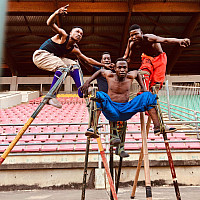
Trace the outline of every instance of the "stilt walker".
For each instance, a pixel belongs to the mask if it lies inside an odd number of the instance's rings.
[[[147,200],[151,200],[152,198],[151,184],[150,175],[149,160],[148,155],[147,138],[145,123],[144,116],[145,116],[144,112],[142,113],[140,113],[141,130],[142,140],[142,148],[144,160],[144,164],[145,180],[146,192],[146,196]]]
[[[144,159],[144,168],[146,168],[145,172],[145,177],[146,193],[146,197],[151,199],[152,197],[151,187],[150,174],[149,163],[149,159],[147,162],[148,157],[148,153],[147,140],[151,122],[151,118],[149,115],[148,118],[146,127],[145,129],[144,113],[140,113],[141,128],[142,142],[142,146],[140,154],[136,171],[135,179],[134,179],[132,191],[131,195],[131,199],[134,199],[138,180],[140,171],[142,165],[143,157]],[[140,71],[141,77],[142,75],[143,82],[146,88],[149,89],[148,83],[150,82],[146,81],[149,79],[150,73],[146,71]],[[144,152],[144,150],[146,152],[146,156]],[[145,143],[145,147],[144,145]],[[146,167],[145,166],[146,164]]]
[[[89,121],[89,125],[90,127],[93,121],[93,126],[95,135],[96,135],[99,137],[95,138],[97,139],[98,146],[102,159],[107,176],[110,187],[112,194],[114,200],[118,200],[114,185],[109,168],[106,158],[103,146],[102,147],[101,139],[97,132],[97,109],[96,102],[94,101],[98,100],[96,98],[96,92],[97,88],[93,88],[92,90],[92,94],[90,100],[90,112]],[[82,192],[82,199],[84,199],[85,198],[85,194],[83,194],[83,189]],[[85,176],[85,172],[84,170],[84,174]],[[86,179],[87,178],[83,179],[86,180]],[[88,160],[87,161],[88,163]],[[85,165],[86,167],[86,164]]]
[[[118,169],[117,178],[116,185],[115,183],[116,192],[117,194],[119,184],[121,171],[122,163],[123,158],[120,155],[123,150],[124,152],[124,146],[125,138],[127,123],[123,121],[119,121],[115,122],[110,122],[110,157],[110,170],[112,177],[114,177],[113,174],[114,170],[113,157],[113,146],[115,146],[111,143],[115,140],[119,140],[119,144],[115,145],[116,147],[116,149],[115,154],[120,156],[120,160]],[[111,200],[112,200],[113,196],[112,198],[112,193],[111,195]]]
[[[175,190],[175,192],[177,200],[181,200],[181,198],[178,184],[175,170],[172,157],[170,149],[169,144],[167,137],[167,133],[165,131],[165,127],[163,119],[162,112],[160,107],[159,100],[157,100],[157,104],[156,108],[159,118],[160,124],[161,134],[163,134],[163,137],[165,145],[168,158],[168,160],[172,176],[174,186]],[[157,94],[159,89],[160,85],[154,85],[156,86],[152,88],[152,92],[156,94]]]
[[[140,171],[141,168],[144,155],[143,152],[143,146],[142,146],[139,158],[137,167],[136,172],[135,178],[133,184],[133,186],[131,195],[131,199],[134,199],[137,185],[138,180]],[[146,127],[146,131],[147,137],[148,139],[148,135],[150,127],[151,122],[151,118],[152,117],[148,116],[147,124]]]
[[[120,178],[122,165],[123,159],[123,157],[119,155],[121,155],[122,150],[123,152],[124,150],[125,139],[126,135],[127,123],[126,121],[118,121],[117,124],[117,132],[119,137],[121,141],[121,142],[116,149],[116,153],[120,156],[120,161],[119,162],[118,171],[117,175],[116,184],[115,189],[116,187],[116,194],[118,191]]]
[[[110,170],[111,176],[113,180],[114,183],[114,171],[112,170],[114,170],[113,155],[113,145],[110,145]],[[110,189],[110,200],[113,200],[112,192]],[[112,138],[111,133],[111,132],[115,130],[111,130],[111,126],[110,128],[110,142]],[[114,125],[116,122],[113,122]]]
[[[169,145],[167,138],[167,135],[165,131],[165,127],[163,119],[162,112],[160,108],[159,102],[157,99],[157,104],[156,108],[158,115],[160,123],[160,129],[162,130],[161,132],[163,135],[164,140],[168,157],[168,159],[170,167],[173,180],[173,182],[177,199],[177,200],[181,200],[180,193],[176,176],[175,169],[173,163],[173,162]],[[131,198],[134,199],[135,195],[135,194],[137,183],[139,176],[140,169],[142,164],[142,160],[144,155],[143,154],[143,149],[142,147],[140,154],[140,155],[136,172],[136,174],[135,178],[131,195]],[[155,94],[157,94],[160,88],[160,86],[159,84],[152,87],[152,92]],[[147,137],[149,131],[151,120],[150,116],[148,117],[147,128]],[[146,87],[145,77],[144,79],[144,75],[145,71],[144,73],[142,70],[141,75],[143,75],[143,80]]]
[[[27,129],[28,128],[39,113],[47,102],[48,102],[52,95],[53,94],[59,90],[63,82],[67,76],[71,69],[73,69],[73,67],[77,67],[78,63],[77,65],[70,65],[66,68],[62,68],[63,73],[62,74],[59,79],[58,79],[54,85],[43,99],[42,101],[31,116],[18,133],[14,139],[7,148],[4,152],[0,158],[0,165],[1,165],[11,151],[22,136]]]

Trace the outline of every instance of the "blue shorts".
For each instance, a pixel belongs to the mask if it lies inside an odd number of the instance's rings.
[[[156,101],[157,95],[155,94],[153,94],[149,92],[145,92],[140,95],[136,96],[135,98],[128,102],[124,103],[113,102],[110,98],[109,95],[101,91],[99,92],[97,92],[96,97],[101,100],[101,103],[97,102],[97,107],[101,109],[103,113],[107,120],[112,121],[125,121],[129,119],[134,115],[139,112],[142,112],[150,110],[152,107],[153,109],[152,105],[156,105],[157,103],[157,99]]]

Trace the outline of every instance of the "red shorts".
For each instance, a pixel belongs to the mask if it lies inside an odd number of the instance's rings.
[[[160,56],[155,57],[151,57],[144,54],[143,53],[141,57],[142,59],[142,64],[140,68],[142,71],[146,71],[150,72],[149,83],[150,88],[157,83],[160,83],[161,85],[162,86],[165,79],[165,75],[167,62],[167,57],[165,52],[164,52],[159,55]]]

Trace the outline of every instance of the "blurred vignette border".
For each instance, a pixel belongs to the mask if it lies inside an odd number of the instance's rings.
[[[7,4],[8,0],[0,0],[0,62],[2,66],[3,47],[4,45],[4,36],[5,32],[4,34],[5,26],[5,17],[7,9]],[[2,75],[2,67],[0,67],[0,78]],[[1,89],[1,85],[0,83],[0,87]]]

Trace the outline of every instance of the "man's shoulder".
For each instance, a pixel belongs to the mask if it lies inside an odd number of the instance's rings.
[[[133,71],[129,71],[127,74],[127,78],[132,79],[136,77],[138,72],[137,70],[131,70]]]
[[[152,40],[156,40],[154,39],[158,38],[158,36],[154,34],[144,34],[143,37],[144,42],[150,42]]]

